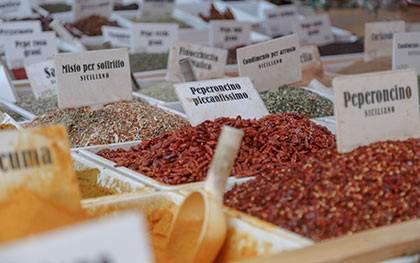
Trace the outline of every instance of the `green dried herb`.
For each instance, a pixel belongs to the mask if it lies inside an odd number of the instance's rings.
[[[66,4],[58,3],[56,4],[46,4],[39,6],[44,9],[50,13],[55,13],[71,11],[71,6]]]
[[[178,98],[175,92],[174,85],[173,87],[174,82],[163,81],[151,86],[144,89],[140,89],[138,92],[147,96],[166,102],[174,102],[178,101]]]
[[[292,112],[303,115],[309,118],[314,118],[334,115],[333,102],[326,98],[310,91],[300,88],[285,85],[278,88],[276,92],[268,91],[260,93],[260,95],[266,106],[270,114],[276,114],[288,112],[288,113]]]
[[[136,54],[130,54],[130,61],[131,71],[134,72],[139,72],[155,70],[162,69],[166,69],[167,66],[168,56],[170,54],[166,53],[153,54],[145,53],[138,53]]]

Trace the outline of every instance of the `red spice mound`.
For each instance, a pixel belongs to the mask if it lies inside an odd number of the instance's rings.
[[[76,28],[88,36],[97,36],[102,35],[102,32],[101,27],[104,26],[110,26],[119,27],[118,23],[114,21],[109,21],[107,18],[96,15],[92,15],[92,16],[87,17],[75,22],[75,23],[71,24],[71,26]]]
[[[239,117],[235,119],[231,118],[220,118],[213,121],[207,121],[195,127],[163,134],[156,138],[132,147],[127,151],[123,149],[112,150],[106,149],[96,153],[101,156],[117,163],[117,166],[124,166],[164,183],[171,184],[177,184],[201,181],[205,179],[217,142],[222,126],[226,125],[238,128],[245,132],[239,153],[232,171],[232,176],[243,177],[255,176],[259,174],[272,172],[282,163],[299,161],[307,155],[335,144],[335,137],[327,128],[318,125],[301,115],[290,113],[285,113],[278,115],[270,115],[258,120],[244,120]]]
[[[350,153],[340,154],[333,148],[315,153],[311,156],[294,165],[284,166],[280,176],[258,176],[255,180],[236,186],[225,195],[225,204],[233,208],[267,221],[317,241],[404,221],[415,218],[420,216],[420,139],[410,139],[405,141],[392,141],[380,142],[358,148]]]

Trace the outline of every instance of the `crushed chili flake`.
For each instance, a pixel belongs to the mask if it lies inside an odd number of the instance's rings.
[[[35,119],[31,122],[25,125],[25,127],[36,127],[43,126],[54,123],[61,123],[66,126],[70,139],[71,147],[77,147],[117,143],[138,140],[145,140],[153,138],[164,132],[190,127],[189,123],[181,117],[166,112],[153,106],[148,105],[137,102],[116,102],[94,110],[89,107],[85,107],[65,109],[57,109]]]
[[[335,136],[330,133],[327,128],[317,125],[303,116],[292,113],[286,113],[278,115],[270,115],[257,120],[247,120],[238,118],[220,118],[213,121],[206,121],[198,126],[164,134],[156,138],[131,147],[128,151],[123,149],[112,150],[106,149],[99,152],[97,154],[112,161],[116,162],[117,166],[124,166],[164,183],[173,185],[200,181],[204,180],[212,158],[222,126],[226,125],[241,129],[245,132],[239,153],[232,171],[232,175],[238,177],[247,177],[275,171],[276,167],[285,162],[296,162],[313,152],[335,145]]]
[[[318,152],[294,165],[284,165],[279,176],[257,176],[256,179],[237,186],[225,194],[225,204],[240,211],[247,213],[317,241],[417,218],[420,216],[420,139],[410,139],[403,141],[392,141],[380,142],[358,148],[352,152],[344,154],[338,153],[334,147]]]

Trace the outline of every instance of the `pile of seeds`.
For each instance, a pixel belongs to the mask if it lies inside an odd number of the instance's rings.
[[[285,112],[292,112],[297,113],[309,118],[314,118],[334,115],[334,109],[333,102],[324,97],[305,89],[284,85],[275,92],[268,91],[260,93],[260,95],[266,106],[270,114],[277,114]]]
[[[131,71],[134,72],[139,72],[155,70],[162,69],[166,69],[168,60],[168,53],[160,53],[156,54],[146,53],[139,53],[135,54],[130,54],[129,59],[130,57],[130,63]]]
[[[174,82],[163,81],[165,82],[160,82],[156,84],[144,89],[140,89],[138,92],[140,93],[159,100],[166,102],[175,102],[179,100],[175,92],[174,85],[173,87]]]
[[[47,98],[39,99],[35,99],[34,94],[29,94],[31,95],[20,96],[18,100],[15,104],[20,107],[38,116],[46,113],[56,109],[58,108],[58,105],[57,96],[55,96]]]
[[[8,109],[9,108],[3,107],[0,103],[0,112],[2,112],[6,113],[16,121],[24,121],[24,118],[20,115],[16,113],[15,112]]]
[[[152,140],[145,141],[138,145],[132,147],[128,150],[121,149],[113,150],[105,149],[96,154],[115,162],[119,166],[124,166],[164,183],[171,185],[201,181],[205,179],[217,142],[221,129],[223,125],[239,128],[245,132],[239,153],[232,171],[232,176],[241,177],[255,176],[264,173],[272,173],[283,163],[294,163],[314,152],[335,145],[335,138],[326,127],[317,125],[301,115],[292,114],[270,115],[257,120],[244,120],[239,117],[235,119],[231,118],[220,118],[213,121],[207,121],[195,127],[164,134]]]
[[[231,207],[272,223],[317,241],[404,221],[420,217],[420,139],[411,139],[404,141],[392,141],[380,142],[358,148],[351,153],[339,154],[334,147],[318,152],[294,165],[284,166],[279,176],[258,176],[256,179],[235,187],[225,195],[225,204]]]
[[[72,27],[76,28],[88,36],[97,36],[102,35],[102,26],[108,26],[119,27],[118,23],[115,21],[111,21],[104,17],[97,15],[92,15],[90,16],[77,21],[70,25]]]
[[[146,140],[154,138],[163,132],[167,132],[184,128],[190,127],[189,123],[185,120],[175,115],[171,114],[155,107],[137,102],[118,102],[109,104],[102,108],[94,110],[89,107],[85,107],[66,109],[58,109],[36,118],[31,122],[24,126],[29,127],[37,127],[55,123],[61,123],[66,126],[70,139],[71,147],[78,147],[116,143],[137,140]]]

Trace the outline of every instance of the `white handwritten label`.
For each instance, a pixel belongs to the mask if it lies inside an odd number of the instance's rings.
[[[57,95],[57,89],[55,73],[54,62],[52,59],[32,64],[25,65],[25,70],[27,75],[30,82],[31,88],[34,94],[35,98],[39,99],[51,97]]]
[[[109,41],[111,43],[112,47],[130,47],[131,45],[131,30],[126,28],[113,27],[109,26],[102,26],[102,34],[105,41]]]
[[[113,10],[114,2],[113,0],[74,0],[73,2],[72,9],[74,20],[75,21],[77,21],[83,18],[93,15],[99,15],[106,18],[111,16]]]
[[[366,23],[365,26],[364,49],[364,60],[369,61],[376,58],[386,56],[392,56],[392,49],[393,37],[394,33],[399,33],[405,31],[405,21],[392,21],[390,22],[384,22]]]
[[[43,32],[43,33],[23,35],[18,35],[5,38],[5,46],[6,60],[10,68],[22,68],[26,64],[34,63],[46,60],[51,58],[58,53],[56,42],[56,36],[54,32]]]
[[[174,23],[133,23],[131,27],[131,46],[134,51],[138,53],[164,53],[168,52],[173,41],[178,39],[178,29],[179,25]]]
[[[275,90],[280,86],[284,84],[288,84],[302,80],[302,72],[300,58],[299,43],[296,35],[290,35],[250,46],[244,47],[237,50],[239,75],[250,77],[258,91]]]
[[[132,99],[130,68],[128,53],[127,48],[116,49],[60,54],[55,56],[54,61],[56,72],[58,95],[58,104],[60,108],[74,107],[92,105],[96,105]]]
[[[33,15],[32,9],[30,3],[30,1],[26,0],[4,0],[0,1],[0,18],[22,18],[29,17]]]
[[[39,21],[20,21],[18,22],[10,22],[0,23],[0,52],[5,50],[4,49],[5,37],[24,34],[28,34],[41,33],[42,31],[41,26],[41,22]]]
[[[420,75],[420,32],[408,32],[406,33],[398,33],[394,34],[393,43],[393,56],[392,69],[402,69],[413,68],[417,69],[417,74]]]
[[[183,77],[180,66],[178,62],[180,59],[190,57],[197,80],[202,80],[218,78],[223,78],[227,59],[227,50],[220,49],[199,45],[192,44],[179,41],[175,41],[171,46],[169,54],[166,80],[170,81],[179,82],[183,81]]]
[[[93,263],[123,263],[132,262],[153,263],[150,245],[149,247],[147,239],[148,235],[144,218],[137,213],[133,212],[126,212],[124,213],[87,221],[46,232],[10,243],[4,245],[0,247],[0,262],[27,262],[36,263],[57,262],[82,263],[80,262]]]
[[[17,94],[13,85],[11,77],[8,73],[6,68],[0,63],[0,98],[13,103],[17,101]]]
[[[65,127],[61,125],[55,125],[41,128],[31,129],[26,129],[18,131],[5,131],[0,133],[0,200],[2,200],[12,193],[19,189],[32,191],[44,197],[51,198],[65,205],[71,209],[80,209],[80,194],[76,178],[74,173],[72,161],[70,154],[69,143]]]
[[[239,115],[243,118],[248,119],[259,118],[269,114],[265,106],[258,93],[255,89],[250,79],[245,77],[230,78],[202,81],[174,84],[176,93],[181,103],[183,108],[188,116],[189,122],[194,126],[199,124],[207,120],[214,120],[220,117],[230,117],[235,118]]]
[[[337,148],[340,153],[348,152],[358,147],[379,141],[392,140],[400,140],[420,136],[420,123],[418,89],[417,77],[415,69],[402,70],[337,77],[333,79],[334,95],[334,100],[337,128]]]
[[[279,6],[275,8],[265,9],[264,11],[265,21],[267,28],[269,34],[274,37],[281,36],[289,35],[294,33],[294,29],[293,24],[298,18],[297,6],[293,5],[282,5],[284,6]]]
[[[166,17],[171,16],[173,11],[175,7],[175,0],[141,0],[140,5],[139,12],[137,17],[140,19],[151,19],[159,17]]]
[[[298,35],[302,45],[310,44],[314,43],[318,45],[323,45],[328,44],[334,42],[333,34],[332,34],[330,18],[326,13],[321,15],[317,15],[305,18],[301,20],[296,20],[294,24],[295,31]]]
[[[240,22],[233,20],[211,20],[210,23],[209,37],[210,41],[210,45],[218,48],[229,49],[250,44],[250,40],[251,24],[247,22]]]

